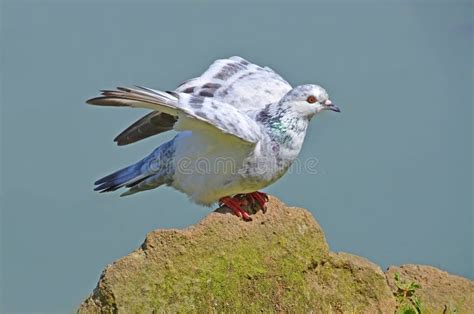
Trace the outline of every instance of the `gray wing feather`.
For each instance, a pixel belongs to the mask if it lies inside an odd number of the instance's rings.
[[[171,130],[177,119],[173,116],[161,112],[153,111],[138,120],[118,135],[114,140],[119,146],[130,144],[141,140],[154,135]]]
[[[231,135],[240,139],[245,142],[255,144],[261,139],[262,132],[260,127],[255,121],[245,114],[241,112],[236,108],[232,106],[209,97],[196,96],[183,93],[172,92],[172,94],[178,96],[180,107],[185,114],[191,114],[194,119],[180,119],[174,127],[178,130],[193,130],[200,129],[201,125],[192,126],[196,120],[204,121],[216,128],[225,134]]]
[[[189,95],[184,93],[168,92],[163,92],[141,87],[137,89],[118,87],[117,90],[107,90],[102,92],[102,96],[90,99],[87,103],[95,105],[110,106],[126,106],[151,109],[163,113],[170,115],[178,119],[178,124],[173,125],[175,129],[180,130],[209,131],[213,134],[220,130],[220,133],[229,135],[247,143],[255,144],[259,141],[261,134],[260,128],[256,122],[235,108],[227,104],[216,101],[211,98]]]

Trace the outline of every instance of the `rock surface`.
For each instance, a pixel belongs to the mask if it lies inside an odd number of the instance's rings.
[[[400,280],[417,282],[422,287],[416,292],[422,301],[422,308],[425,312],[432,313],[474,313],[474,282],[464,278],[450,274],[431,266],[406,264],[399,267],[393,266],[389,267],[386,273],[388,282],[393,292],[397,290],[394,281],[395,272],[400,274]]]
[[[120,313],[183,312],[236,312],[280,312],[393,313],[397,307],[390,282],[378,266],[363,258],[344,253],[334,253],[330,252],[322,230],[309,212],[305,209],[288,207],[275,198],[271,197],[267,213],[259,212],[252,216],[253,221],[245,222],[221,208],[209,215],[196,225],[183,230],[160,230],[149,233],[140,248],[106,267],[93,294],[82,303],[78,313]],[[442,273],[443,283],[441,288],[434,284],[437,279],[426,281],[434,283],[421,288],[435,311],[447,304],[463,309],[472,306],[472,282],[431,268]],[[402,266],[400,273],[411,278],[410,266]],[[440,296],[451,283],[453,288],[449,295]],[[389,278],[396,269],[391,267],[388,272]],[[433,288],[438,292],[425,290]]]

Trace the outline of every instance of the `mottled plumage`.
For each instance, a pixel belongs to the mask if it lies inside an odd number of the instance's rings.
[[[239,57],[233,57],[216,61],[199,77],[186,81],[173,91],[163,92],[144,87],[126,88],[102,92],[101,96],[88,100],[89,104],[109,106],[125,106],[147,108],[153,111],[136,122],[116,137],[115,141],[120,145],[126,145],[153,135],[173,129],[179,132],[174,139],[163,144],[142,160],[101,179],[96,182],[96,190],[103,192],[113,191],[122,187],[130,188],[125,195],[155,188],[164,184],[183,192],[197,203],[209,205],[224,197],[254,192],[267,186],[282,176],[297,157],[302,146],[309,121],[314,115],[323,110],[340,111],[330,101],[325,90],[317,85],[303,85],[293,88],[282,78],[271,69],[253,64]]]

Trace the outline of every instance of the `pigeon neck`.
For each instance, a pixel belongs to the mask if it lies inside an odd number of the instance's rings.
[[[300,142],[296,139],[304,138],[308,124],[308,120],[300,117],[286,102],[275,103],[269,104],[257,114],[257,121],[261,123],[268,131],[271,138],[280,144],[287,144],[293,146],[296,142]]]

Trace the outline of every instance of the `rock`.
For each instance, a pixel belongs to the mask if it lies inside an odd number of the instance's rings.
[[[386,273],[388,282],[393,292],[397,290],[394,280],[395,273],[399,273],[401,281],[410,281],[418,283],[421,286],[416,293],[421,300],[423,311],[429,313],[474,313],[474,282],[464,278],[450,274],[431,266],[406,264],[399,267],[395,266],[389,267]]]
[[[330,253],[322,229],[306,209],[288,207],[275,198],[271,196],[267,213],[257,212],[248,223],[229,213],[228,208],[221,208],[210,214],[196,225],[183,230],[160,230],[149,233],[141,247],[106,267],[93,294],[83,302],[77,312],[81,313],[221,312],[279,312],[392,313],[396,310],[395,298],[384,274],[378,266],[363,258],[344,253]]]

